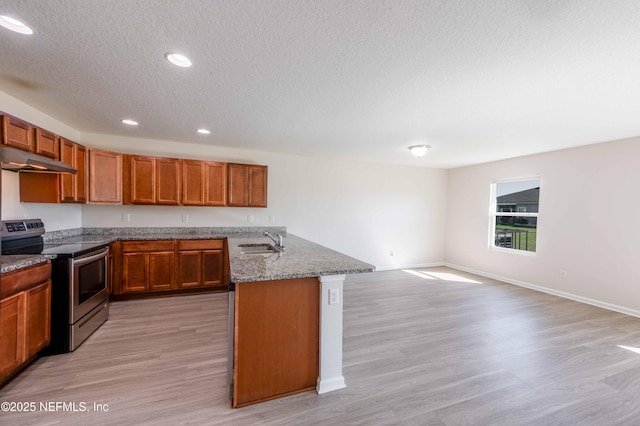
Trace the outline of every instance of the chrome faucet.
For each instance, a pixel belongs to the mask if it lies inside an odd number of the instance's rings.
[[[283,244],[283,236],[280,234],[276,234],[275,237],[267,231],[264,231],[263,235],[268,237],[275,243],[276,247],[280,250],[284,250],[285,248]]]

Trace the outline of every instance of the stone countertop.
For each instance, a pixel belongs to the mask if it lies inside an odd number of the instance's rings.
[[[149,240],[215,239],[226,238],[228,242],[230,269],[230,281],[233,283],[298,278],[329,275],[337,275],[370,272],[374,271],[374,266],[286,232],[286,228],[263,228],[275,233],[283,234],[285,250],[279,253],[265,254],[241,254],[238,244],[251,244],[272,243],[271,239],[262,235],[263,227],[258,233],[255,228],[150,228],[89,228],[74,230],[70,234],[60,230],[53,233],[56,238],[45,238],[45,244],[67,244],[85,242],[99,242],[110,243],[115,241],[138,240]],[[47,257],[38,255],[26,256],[2,256],[2,272],[6,272],[46,261]]]
[[[286,249],[280,253],[262,254],[241,254],[238,244],[250,244],[273,243],[270,239],[260,234],[253,235],[229,235],[228,240],[230,267],[230,282],[235,283],[309,277],[329,275],[336,275],[369,272],[374,271],[374,266],[291,234],[285,235],[283,243]]]
[[[49,255],[3,255],[0,259],[0,273],[5,273],[24,268],[41,263],[47,262],[49,260],[56,257]]]

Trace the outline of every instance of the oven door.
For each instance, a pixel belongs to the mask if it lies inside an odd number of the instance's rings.
[[[109,248],[106,248],[75,258],[70,259],[72,273],[70,283],[70,324],[74,324],[80,319],[92,310],[103,303],[108,300],[107,273],[107,263]]]

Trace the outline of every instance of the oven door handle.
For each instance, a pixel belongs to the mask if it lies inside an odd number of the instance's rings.
[[[109,251],[109,250],[108,246],[105,250],[98,253],[97,254],[86,257],[75,259],[73,261],[73,265],[74,267],[81,266],[101,258],[106,257]]]

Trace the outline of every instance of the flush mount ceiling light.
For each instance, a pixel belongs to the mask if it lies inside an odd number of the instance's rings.
[[[139,123],[135,121],[130,119],[124,119],[123,118],[122,123],[125,124],[132,126],[137,126],[138,124]]]
[[[198,129],[197,128],[197,132],[201,134],[207,135],[210,134],[210,131],[206,129],[202,128]]]
[[[420,157],[424,156],[431,147],[430,145],[414,145],[409,147],[409,149],[414,156],[416,157]]]
[[[4,27],[10,30],[21,34],[30,35],[35,32],[28,26],[22,22],[16,19],[4,15],[0,15],[0,26]]]
[[[166,59],[173,64],[180,67],[191,67],[192,63],[190,59],[185,56],[181,54],[175,53],[168,53],[164,55]]]

